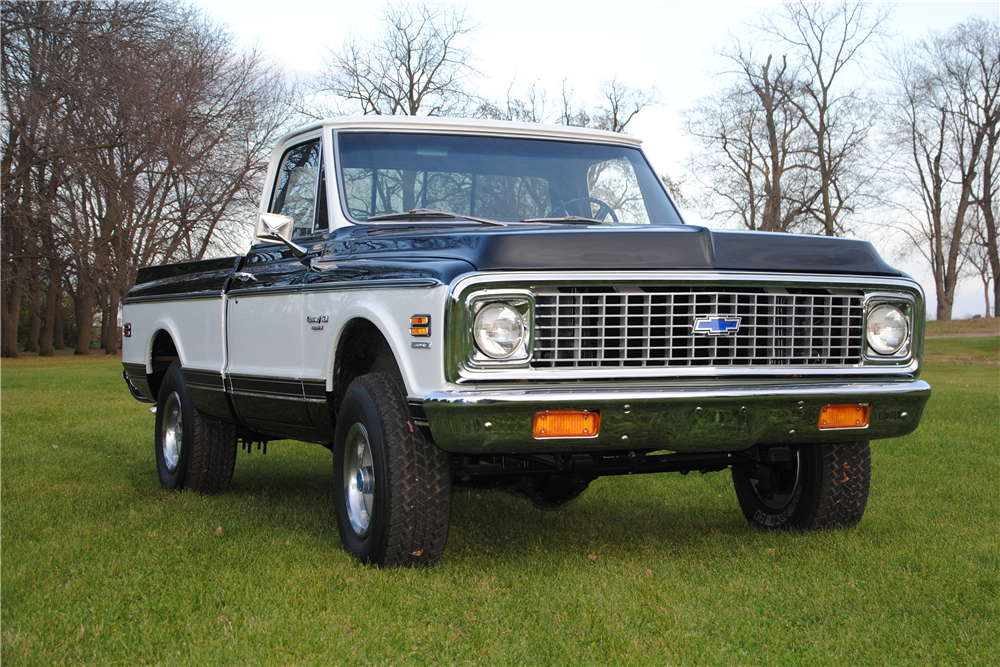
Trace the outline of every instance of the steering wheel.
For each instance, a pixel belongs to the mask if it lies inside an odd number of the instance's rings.
[[[614,224],[618,224],[619,220],[616,214],[610,205],[601,199],[593,197],[583,197],[561,202],[560,204],[565,215],[570,215],[567,209],[567,205],[576,202],[587,202],[599,205],[598,211],[592,216],[586,216],[591,217],[597,220],[604,220],[609,214]]]

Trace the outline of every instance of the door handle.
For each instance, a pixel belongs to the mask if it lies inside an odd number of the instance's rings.
[[[234,279],[239,280],[243,282],[251,281],[256,282],[256,277],[252,273],[246,272],[238,272],[233,275]]]

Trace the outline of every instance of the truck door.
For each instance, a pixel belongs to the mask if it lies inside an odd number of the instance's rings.
[[[298,258],[283,244],[258,244],[252,248],[231,282],[227,297],[227,330],[228,360],[226,383],[239,417],[247,425],[263,433],[279,433],[311,440],[315,430],[303,384],[303,336],[308,327],[304,316],[302,286],[311,256],[319,253],[327,226],[324,203],[317,195],[322,178],[320,138],[290,146],[283,154],[268,211],[294,217],[293,240],[310,250],[310,257]]]

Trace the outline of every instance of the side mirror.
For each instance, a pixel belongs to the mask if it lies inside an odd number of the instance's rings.
[[[290,248],[296,257],[303,258],[307,253],[306,249],[290,240],[294,222],[293,217],[270,213],[258,213],[255,228],[255,239],[282,243]]]

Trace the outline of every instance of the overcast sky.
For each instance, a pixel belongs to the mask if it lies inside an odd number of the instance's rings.
[[[640,113],[628,127],[630,134],[644,139],[644,147],[655,167],[676,177],[684,177],[683,160],[695,146],[684,136],[681,112],[720,83],[715,74],[722,68],[714,53],[726,44],[730,35],[746,35],[746,25],[777,5],[764,2],[701,2],[696,3],[504,1],[463,3],[479,28],[472,48],[483,76],[482,92],[502,99],[513,80],[516,93],[537,81],[541,87],[557,92],[564,78],[582,102],[594,96],[603,81],[617,74],[622,83],[639,87],[658,87],[663,103]],[[247,42],[257,41],[290,75],[308,76],[320,71],[327,48],[336,47],[352,32],[363,38],[378,32],[380,3],[297,0],[203,0],[196,2]],[[995,0],[987,2],[900,2],[894,6],[892,28],[899,40],[921,38],[930,30],[944,30],[972,14],[995,18],[1000,10],[1000,4]],[[883,233],[872,239],[889,260],[920,279],[928,296],[928,311],[933,315],[934,289],[927,267],[917,259],[899,261]],[[984,312],[984,301],[978,279],[969,279],[961,286],[952,315],[957,318]],[[863,74],[877,70],[874,57]],[[685,212],[690,223],[701,221],[691,212]]]

